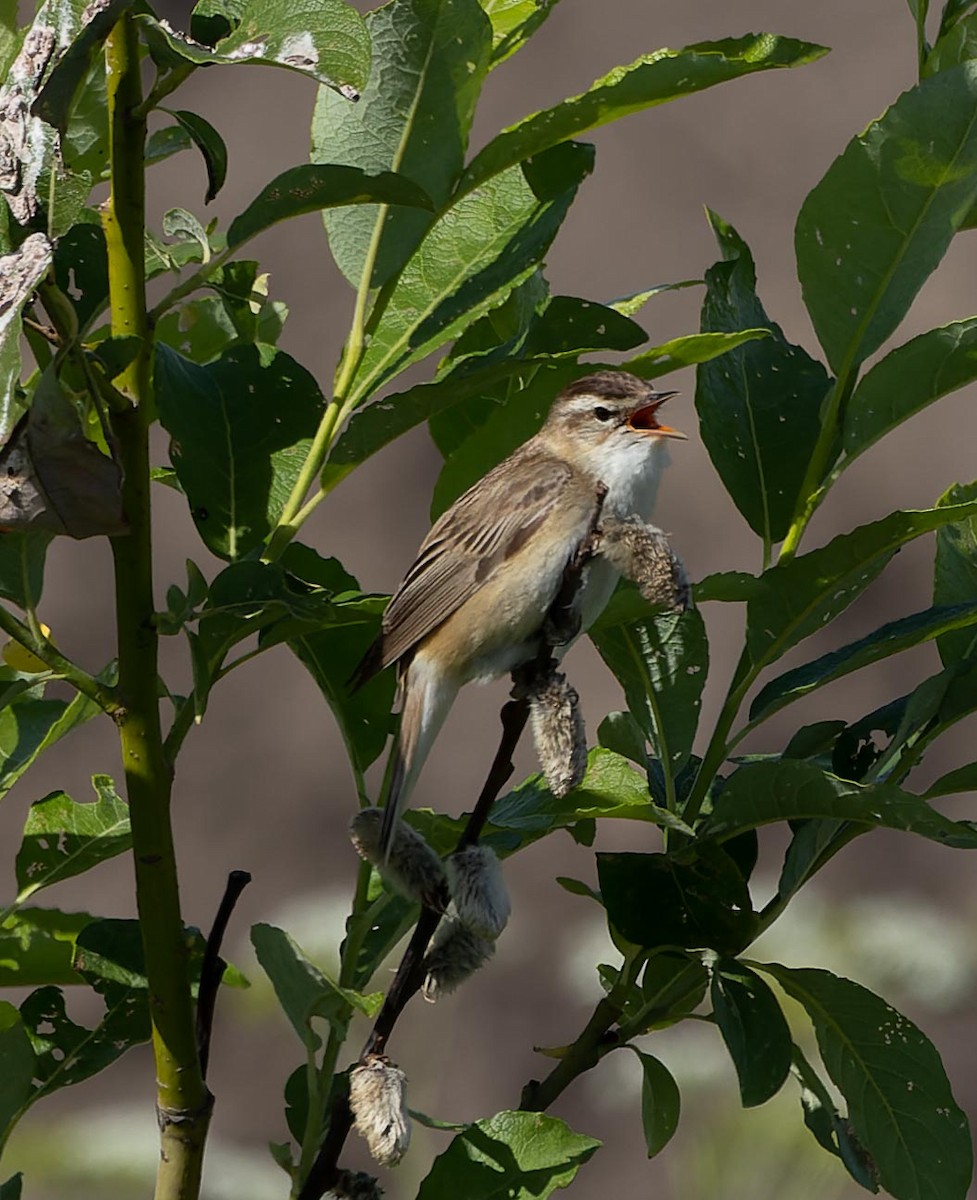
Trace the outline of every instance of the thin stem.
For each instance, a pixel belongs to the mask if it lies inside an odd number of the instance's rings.
[[[123,474],[123,504],[131,532],[112,539],[119,648],[119,692],[124,708],[117,716],[131,818],[137,901],[148,985],[161,1141],[155,1200],[196,1200],[199,1192],[204,1146],[212,1104],[201,1074],[187,964],[170,815],[171,771],[163,749],[157,690],[158,637],[154,621],[149,460],[150,342],[145,300],[144,243],[145,215],[144,172],[145,120],[134,115],[141,102],[139,50],[133,18],[126,13],[114,28],[105,45],[107,95],[110,131],[111,193],[103,214],[108,260],[112,336],[136,336],[142,344],[136,357],[113,382],[132,404],[126,411],[113,414],[113,427]]]
[[[343,407],[333,399],[326,408],[296,481],[284,506],[276,527],[271,536],[264,557],[266,561],[276,561],[297,531],[301,523],[296,517],[310,488],[320,472],[333,442],[336,429],[344,416]]]
[[[227,964],[219,955],[229,920],[244,889],[251,881],[250,872],[235,870],[229,873],[222,898],[212,927],[206,943],[204,956],[201,968],[196,1019],[197,1042],[202,1076],[206,1077],[217,995]]]
[[[29,625],[21,621],[5,608],[0,605],[0,629],[15,641],[33,654],[79,692],[92,700],[108,714],[113,715],[119,712],[121,706],[116,690],[101,684],[98,680],[60,653],[52,643],[37,630],[32,630]]]
[[[158,76],[150,91],[143,102],[133,111],[133,116],[137,119],[145,120],[153,110],[159,106],[160,102],[178,88],[197,68],[197,64],[186,61],[177,66],[163,76]]]
[[[208,278],[230,258],[233,252],[241,248],[242,243],[213,256],[208,263],[203,264],[196,270],[179,283],[165,295],[149,313],[149,324],[154,327],[163,315],[178,302],[207,282]]]

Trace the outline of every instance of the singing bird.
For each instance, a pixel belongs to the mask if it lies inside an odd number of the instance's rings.
[[[434,524],[386,610],[379,635],[362,660],[351,682],[357,687],[391,664],[398,665],[401,721],[379,847],[387,855],[393,832],[432,744],[462,684],[498,678],[536,655],[545,619],[557,595],[567,563],[590,532],[599,483],[607,487],[602,513],[619,517],[650,517],[661,472],[667,462],[666,441],[687,436],[658,421],[659,408],[675,392],[656,392],[650,384],[624,371],[604,371],[576,380],[557,396],[541,431],[464,493]],[[575,599],[580,632],[584,632],[606,606],[619,573],[599,555],[587,566]]]

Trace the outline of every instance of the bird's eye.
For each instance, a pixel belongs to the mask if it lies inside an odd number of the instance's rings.
[[[601,422],[606,422],[612,418],[613,414],[609,409],[601,406],[596,406],[593,411],[593,415]]]

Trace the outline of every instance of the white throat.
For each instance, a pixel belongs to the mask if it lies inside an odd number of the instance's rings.
[[[586,451],[584,467],[607,486],[608,492],[605,502],[605,509],[619,516],[637,515],[645,520],[649,519],[655,504],[660,476],[669,461],[668,449],[664,438],[631,434],[627,439]]]

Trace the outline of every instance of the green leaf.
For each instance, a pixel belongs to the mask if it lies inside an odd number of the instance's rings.
[[[690,862],[681,862],[666,854],[597,853],[600,888],[610,924],[627,940],[647,950],[670,945],[690,949],[708,947],[723,953],[737,954],[751,940],[755,921],[745,883],[730,858],[721,853],[706,853]]]
[[[369,173],[395,171],[425,190],[439,209],[447,200],[463,166],[472,118],[488,65],[490,34],[488,21],[475,0],[394,0],[365,17],[373,46],[373,71],[359,103],[354,107],[325,91],[320,91],[312,123],[312,161],[343,164]],[[358,286],[368,260],[372,258],[369,285],[375,288],[387,282],[405,265],[432,222],[425,213],[381,208],[324,212],[331,250],[340,268],[354,286]]]
[[[164,213],[161,224],[164,235],[183,243],[187,243],[199,248],[199,261],[206,262],[210,256],[210,246],[207,234],[199,220],[187,210],[182,208],[173,208]],[[195,251],[195,261],[197,256]]]
[[[749,829],[773,822],[811,818],[846,820],[873,827],[884,827],[913,833],[948,846],[965,849],[977,849],[977,826],[972,822],[950,820],[930,807],[925,800],[890,783],[863,785],[839,778],[802,759],[748,764],[732,774],[715,800],[713,811],[698,829],[700,838],[727,839]]]
[[[322,1042],[311,1026],[312,1017],[323,1017],[333,1026],[345,1030],[354,1012],[358,1011],[370,1017],[375,1016],[382,1003],[382,995],[378,993],[369,996],[341,987],[328,978],[308,960],[292,938],[282,930],[267,924],[257,924],[252,927],[251,938],[259,963],[271,981],[283,1010],[303,1043],[312,1050],[318,1049]]]
[[[708,667],[708,642],[701,614],[695,609],[679,614],[669,613],[622,621],[614,620],[612,599],[610,608],[588,631],[601,656],[622,684],[630,710],[639,723],[646,738],[672,778],[678,774],[688,761],[696,732]]]
[[[863,453],[890,431],[935,401],[977,379],[977,317],[928,331],[893,350],[869,370],[856,387],[845,412],[843,426],[843,443],[847,458],[852,459]]]
[[[148,135],[145,150],[145,162],[147,167],[166,160],[176,154],[189,149],[194,145],[193,140],[185,129],[178,123],[155,130]]]
[[[642,378],[656,379],[678,369],[711,361],[748,343],[769,338],[769,330],[762,328],[751,328],[730,332],[706,332],[678,337],[651,349],[621,364],[619,369],[625,369]]]
[[[898,1200],[964,1200],[971,1178],[972,1150],[966,1118],[955,1103],[940,1058],[933,1046],[914,1024],[873,993],[855,983],[821,970],[788,968],[775,964],[756,964],[766,973],[773,976],[789,995],[803,1005],[813,1023],[824,1066],[846,1100],[853,1132],[875,1161],[881,1186]]]
[[[446,1150],[436,1158],[429,1173],[421,1183],[416,1200],[455,1200],[462,1196],[467,1200],[544,1200],[556,1190],[567,1187],[579,1169],[601,1145],[597,1140],[574,1133],[563,1121],[541,1113],[501,1112],[492,1117],[476,1122],[454,1138]]]
[[[977,598],[977,516],[971,515],[943,526],[937,531],[934,573],[934,602],[941,605],[974,602]],[[941,659],[947,667],[973,655],[977,641],[969,630],[944,633],[937,642]],[[953,485],[938,501],[939,507],[977,501],[977,482],[966,485]]]
[[[780,1090],[790,1071],[792,1048],[790,1031],[779,1004],[772,991],[754,971],[733,959],[719,959],[713,968],[711,990],[714,1017],[736,1068],[743,1107],[750,1107],[763,1104]]]
[[[0,1200],[21,1200],[22,1194],[22,1185],[23,1177],[22,1172],[18,1172],[0,1186]]]
[[[16,860],[16,876],[21,895],[34,893],[40,889],[87,871],[98,864],[127,850],[131,845],[128,806],[116,793],[113,781],[106,775],[95,775],[92,782],[98,799],[93,803],[81,804],[74,801],[64,792],[54,792],[31,806]]]
[[[798,270],[806,305],[832,368],[844,380],[896,330],[923,284],[941,260],[955,232],[977,194],[977,63],[934,75],[903,95],[880,120],[854,139],[807,198],[799,214],[796,231]]]
[[[19,1013],[13,1005],[5,1001],[0,1001],[0,1138],[4,1135],[29,1098],[35,1066],[35,1056]]]
[[[713,212],[708,216],[724,258],[706,272],[707,291],[701,317],[703,330],[728,333],[748,327],[763,327],[770,334],[761,341],[750,341],[697,371],[696,405],[707,450],[735,505],[767,546],[783,539],[790,525],[809,460],[820,431],[820,408],[831,382],[822,365],[784,337],[782,330],[768,318],[756,293],[756,272],[750,249],[733,228]]]
[[[429,196],[408,178],[389,171],[371,175],[355,166],[304,164],[285,171],[268,184],[242,213],[231,222],[227,237],[228,249],[234,249],[276,223],[302,214],[335,207],[372,204],[397,205],[430,210],[434,207]]]
[[[481,0],[482,7],[491,21],[492,29],[492,49],[491,66],[495,67],[521,48],[545,21],[560,0]]]
[[[81,213],[77,222],[59,241],[54,254],[55,281],[60,289],[71,296],[80,325],[85,327],[108,301],[108,270],[105,238],[98,215],[94,210],[86,209]]]
[[[970,15],[957,23],[938,39],[926,59],[922,72],[926,77],[952,68],[977,57],[977,15]]]
[[[747,645],[738,673],[738,679],[774,661],[838,615],[880,574],[899,547],[919,536],[977,512],[977,501],[968,504],[915,511],[899,511],[838,536],[824,547],[773,566],[748,587],[747,616]]]
[[[53,247],[44,234],[33,233],[15,251],[0,257],[0,350],[0,445],[7,441],[24,408],[17,394],[21,371],[21,313],[52,261]]]
[[[924,797],[928,799],[977,790],[977,763],[971,763],[955,769],[941,776],[925,790]]]
[[[585,93],[568,99],[553,108],[536,113],[496,136],[477,154],[463,176],[459,189],[462,194],[477,187],[493,176],[542,151],[629,114],[757,71],[801,65],[814,61],[828,52],[824,47],[767,34],[695,44],[679,51],[661,50],[641,58],[626,67],[620,67],[595,82]]]
[[[0,597],[13,602],[23,609],[35,608],[41,598],[46,554],[53,535],[43,531],[29,531],[5,531],[0,538]]]
[[[198,65],[252,63],[283,67],[297,71],[335,89],[347,98],[356,99],[366,82],[370,68],[369,37],[360,14],[343,0],[316,0],[315,4],[298,5],[292,0],[246,0],[240,10],[233,30],[212,49],[171,30],[168,25],[145,13],[137,15],[152,53],[169,61],[181,59]]]
[[[84,723],[101,710],[93,701],[79,695],[69,702],[38,698],[27,692],[0,708],[0,798],[2,798],[44,751],[78,725]]]
[[[18,34],[18,0],[0,0],[0,77],[6,77],[10,67],[17,53],[19,41]],[[4,1200],[1,1192],[0,1200]]]
[[[709,975],[700,958],[669,950],[654,953],[646,964],[641,978],[642,1012],[643,1018],[638,1033],[667,1025],[696,1009],[702,1001],[709,984]],[[632,1020],[630,1014],[625,1014],[628,1025]]]
[[[633,1048],[641,1064],[643,1073],[641,1095],[642,1122],[648,1158],[656,1156],[670,1141],[678,1125],[681,1101],[678,1087],[668,1069],[657,1059]]]
[[[647,768],[648,755],[646,738],[641,726],[631,712],[620,712],[616,711],[608,714],[600,723],[597,733],[599,745],[628,759],[643,769]]]
[[[227,151],[226,146],[220,134],[211,123],[198,114],[185,110],[160,109],[166,112],[178,122],[179,127],[199,150],[203,158],[208,180],[208,186],[205,196],[205,203],[210,203],[217,195],[225,182],[227,167]]]
[[[558,230],[580,183],[593,170],[593,148],[570,143],[556,147],[530,162],[499,175],[465,197],[433,223],[393,285],[379,321],[369,324],[370,341],[351,387],[351,398],[362,401],[393,375],[432,352],[497,304],[537,269]]]
[[[647,335],[642,328],[628,317],[603,304],[570,296],[557,295],[552,297],[530,323],[521,350],[522,357],[577,355],[604,350],[627,351],[648,340]]]
[[[279,352],[264,365],[255,346],[235,347],[206,368],[197,366],[161,345],[156,354],[156,400],[162,425],[171,436],[171,458],[201,536],[214,555],[229,560],[239,559],[259,547],[274,525],[297,478],[325,405],[315,379],[289,355]]]
[[[751,721],[759,721],[817,688],[884,659],[933,639],[946,636],[953,631],[971,631],[977,622],[977,601],[969,604],[942,605],[885,624],[864,637],[801,666],[788,671],[769,682],[754,699],[750,711]],[[968,636],[971,645],[975,637],[972,632]]]
[[[95,919],[88,913],[67,913],[60,910],[21,907],[9,915],[0,927],[0,987],[34,987],[48,985],[75,985],[83,981],[73,966],[75,943],[81,931]]]

